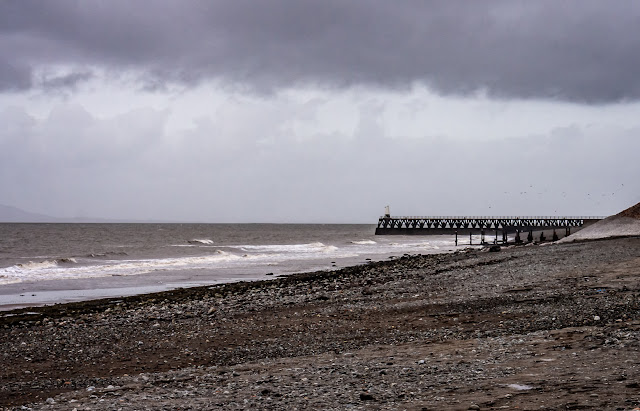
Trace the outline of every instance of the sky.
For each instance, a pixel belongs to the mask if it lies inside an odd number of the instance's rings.
[[[60,0],[54,1],[0,0],[0,204],[58,217],[207,222],[375,223],[388,204],[393,215],[422,216],[465,215],[603,216],[613,214],[640,201],[640,1],[545,0],[523,1],[249,0]]]

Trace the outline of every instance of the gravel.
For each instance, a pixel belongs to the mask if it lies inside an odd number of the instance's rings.
[[[338,270],[280,277],[268,281],[200,287],[147,295],[17,310],[0,314],[0,405],[10,409],[75,410],[100,409],[465,409],[632,409],[640,405],[640,238],[624,238],[543,246],[503,247],[500,252],[466,249],[452,254],[408,256]]]

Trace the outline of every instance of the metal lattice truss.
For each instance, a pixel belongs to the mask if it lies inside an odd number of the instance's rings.
[[[469,229],[520,229],[522,230],[536,228],[556,228],[581,227],[584,223],[585,219],[593,219],[593,217],[380,217],[378,223],[378,228],[398,229]]]

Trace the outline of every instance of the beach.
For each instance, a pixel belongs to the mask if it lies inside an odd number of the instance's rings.
[[[499,252],[462,248],[451,254],[414,255],[344,268],[283,276],[270,280],[185,288],[149,294],[6,311],[0,317],[0,346],[3,366],[0,372],[0,405],[12,409],[80,410],[97,409],[390,409],[432,410],[449,409],[635,409],[640,403],[640,237],[536,246],[502,247]]]

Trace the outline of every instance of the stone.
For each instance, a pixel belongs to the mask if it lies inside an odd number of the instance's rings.
[[[375,401],[375,400],[374,396],[368,393],[361,393],[360,396],[360,400],[363,401]]]

